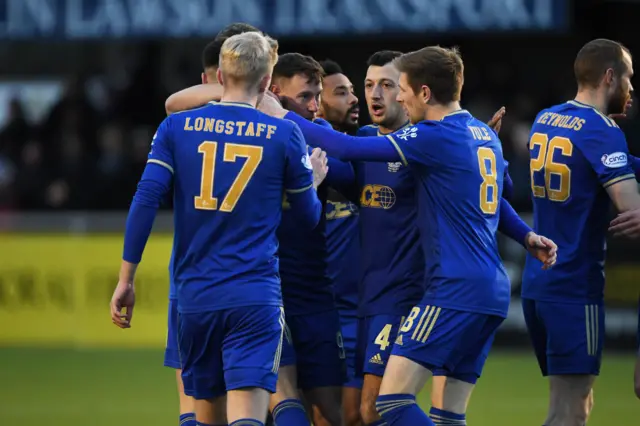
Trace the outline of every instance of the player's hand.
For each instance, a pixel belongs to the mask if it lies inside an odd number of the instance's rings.
[[[111,313],[111,317],[114,324],[123,329],[131,327],[131,322],[135,301],[135,292],[133,283],[123,282],[119,282],[114,292],[110,305]],[[126,307],[126,314],[124,311]]]
[[[525,239],[525,244],[527,249],[530,254],[543,263],[542,269],[546,270],[552,267],[556,263],[557,257],[557,245],[551,240],[543,236],[541,236],[533,232],[529,232]]]
[[[635,210],[632,210],[619,214],[616,218],[612,220],[609,227],[609,231],[613,233],[614,237],[623,237],[632,239],[636,239],[640,238],[640,208]]]
[[[262,112],[268,115],[278,118],[282,118],[286,115],[287,111],[282,106],[278,99],[274,97],[276,95],[269,94],[270,92],[266,91],[260,102],[258,105],[258,109]]]
[[[314,188],[318,188],[318,187],[322,182],[325,178],[328,172],[327,158],[326,153],[319,148],[314,148],[310,156],[310,161],[312,166],[313,172],[313,181]]]
[[[491,128],[498,134],[501,128],[503,118],[506,113],[506,109],[503,105],[499,110],[495,112],[492,118],[488,123],[487,121],[487,125]]]

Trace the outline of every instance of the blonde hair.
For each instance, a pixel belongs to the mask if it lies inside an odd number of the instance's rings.
[[[247,32],[229,37],[223,44],[221,49],[219,61],[221,73],[225,79],[230,79],[238,83],[244,84],[248,88],[254,89],[265,76],[270,76],[274,66],[278,58],[278,45],[277,41],[269,37],[256,32]]]

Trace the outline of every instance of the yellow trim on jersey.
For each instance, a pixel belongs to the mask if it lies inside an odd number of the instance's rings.
[[[225,101],[221,101],[217,103],[217,105],[226,106],[235,106],[253,109],[257,108],[252,105],[242,102]]]
[[[169,170],[172,174],[174,173],[174,169],[167,163],[160,160],[154,159],[150,159],[146,162],[149,163],[157,164],[164,167]]]
[[[374,125],[371,126],[376,127],[378,128],[377,132],[377,136],[387,136],[411,126],[411,124],[408,120],[406,123],[399,128],[395,130],[388,133],[384,133],[380,132],[379,127],[380,126]]]
[[[385,135],[388,139],[393,145],[397,151],[401,159],[403,164],[408,167],[408,163],[405,156],[400,147],[391,135]]]
[[[603,188],[606,188],[612,185],[622,181],[631,179],[635,179],[635,175],[633,174],[627,174],[612,179],[603,184]]]
[[[313,184],[303,188],[297,189],[286,189],[284,190],[288,193],[301,193],[310,189],[313,187]]]
[[[619,127],[615,121],[606,116],[594,107],[593,106],[584,104],[574,100],[569,100],[571,101],[566,102],[574,106],[582,108],[590,109],[592,110],[597,114],[604,120],[608,127]]]

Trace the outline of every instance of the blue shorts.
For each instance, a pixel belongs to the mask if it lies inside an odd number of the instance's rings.
[[[603,303],[586,305],[556,302],[545,302],[522,298],[522,304],[524,316],[528,330],[541,371],[543,376],[556,375],[599,375],[602,351],[604,342],[605,313]]]
[[[305,315],[288,316],[286,322],[291,338],[290,342],[284,342],[283,355],[280,364],[282,366],[297,364],[298,387],[303,390],[331,386],[342,387],[346,380],[346,373],[345,356],[340,328],[340,321],[337,309],[320,313]]]
[[[392,350],[392,355],[400,356],[410,359],[430,370],[435,375],[451,377],[463,381],[474,384],[480,376],[497,329],[504,319],[498,316],[486,314],[462,311],[423,304],[419,304],[413,308],[401,328]]]
[[[358,325],[357,368],[356,373],[358,377],[362,377],[366,374],[382,377],[384,372],[400,327],[404,320],[404,316],[394,315],[377,315],[359,318]]]
[[[284,327],[284,315],[281,307],[273,306],[249,306],[210,312],[179,314],[179,346],[182,363],[182,377],[186,395],[199,399],[207,399],[222,396],[226,391],[249,387],[258,387],[274,393],[276,389],[277,375],[281,352]]]
[[[176,369],[181,369],[180,357],[178,345],[178,322],[177,299],[170,299],[168,306],[168,324],[166,344],[164,359],[164,366]]]
[[[355,316],[351,316],[341,315],[340,317],[342,338],[345,356],[346,366],[346,380],[342,387],[348,387],[360,389],[362,388],[363,381],[362,377],[356,376],[356,356],[357,340],[358,318]]]

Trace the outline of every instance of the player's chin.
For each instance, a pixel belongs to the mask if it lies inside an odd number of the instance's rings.
[[[371,122],[376,125],[381,125],[386,122],[386,116],[384,115],[370,115]]]

